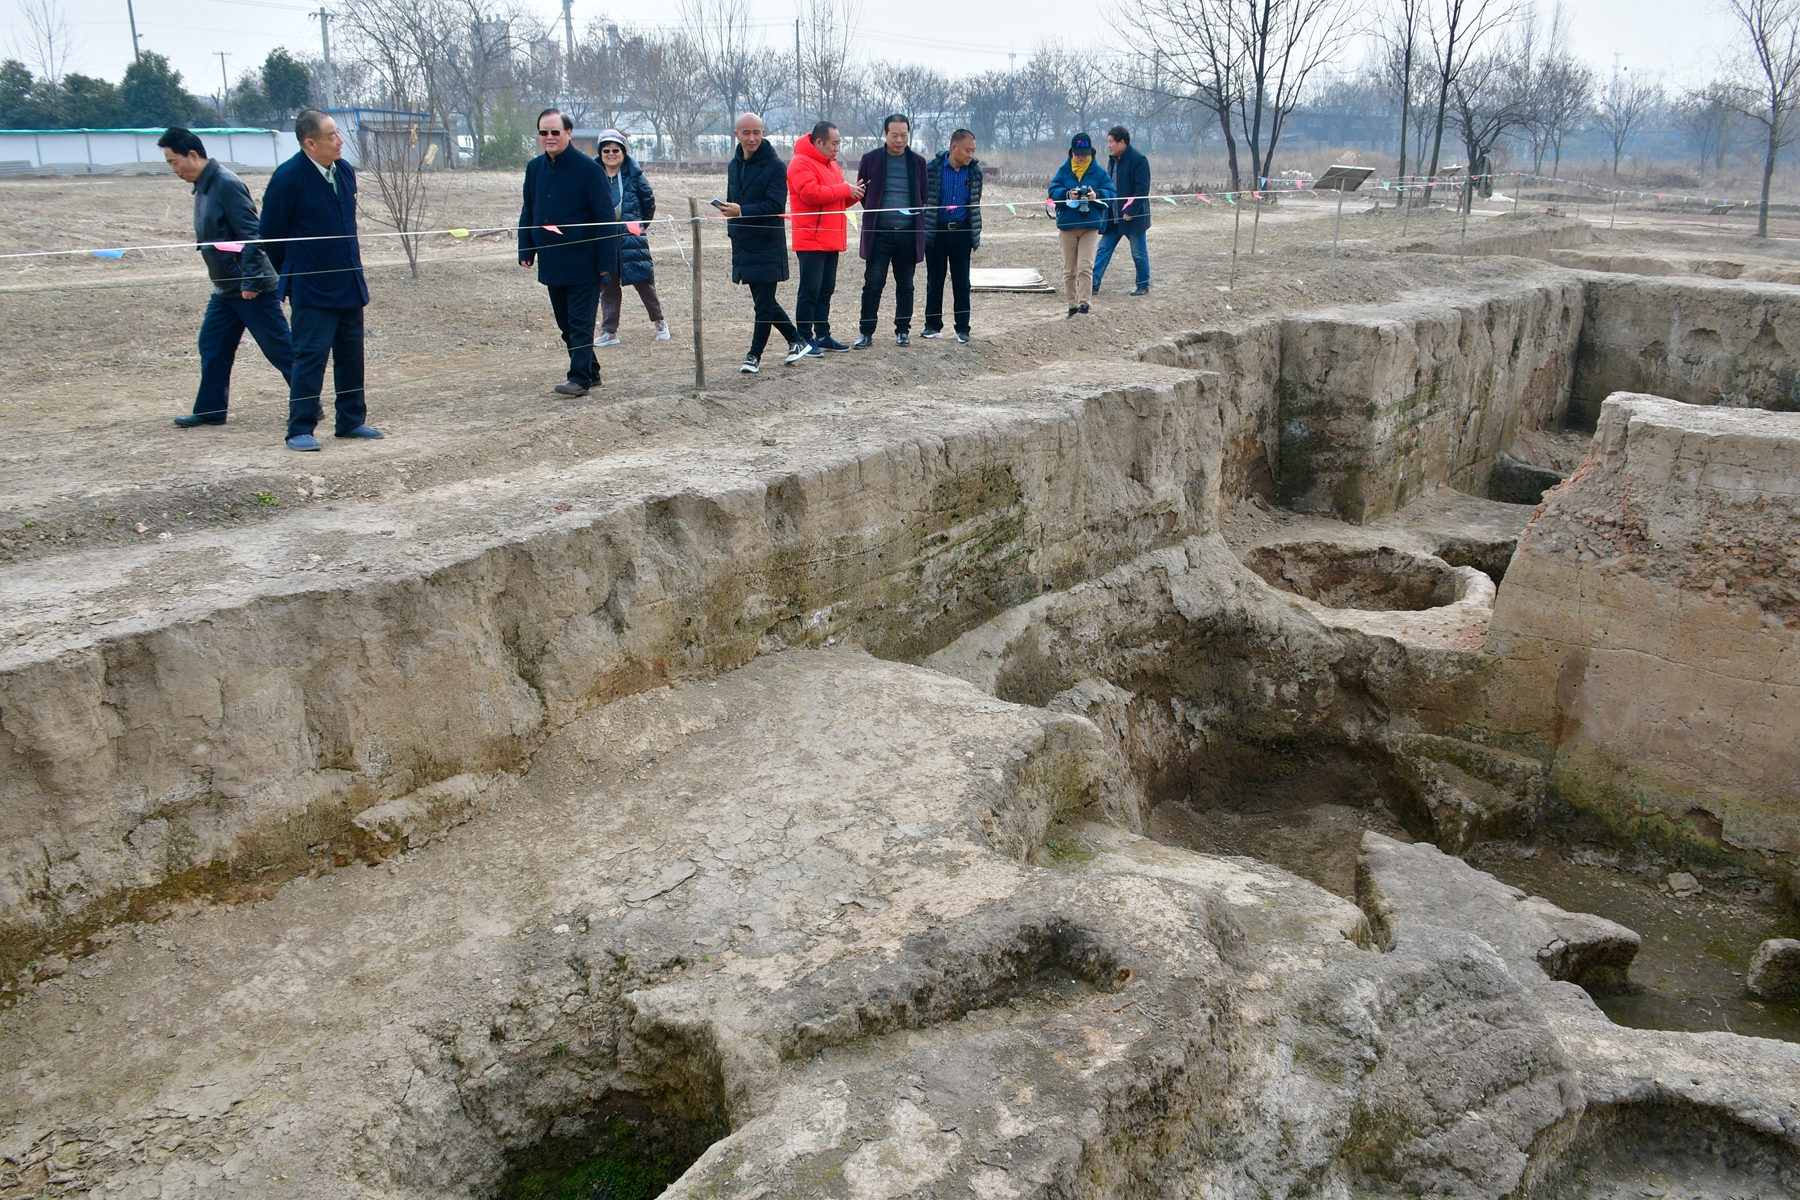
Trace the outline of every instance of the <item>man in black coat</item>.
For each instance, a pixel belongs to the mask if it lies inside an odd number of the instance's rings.
[[[538,115],[537,134],[544,151],[527,165],[523,188],[523,203],[518,223],[518,250],[520,267],[537,266],[537,278],[547,289],[556,321],[569,354],[568,378],[552,390],[564,396],[582,396],[601,382],[595,351],[595,326],[603,277],[617,277],[621,229],[617,224],[604,168],[571,145],[572,121],[553,107]]]
[[[1150,267],[1146,236],[1151,220],[1151,172],[1147,157],[1130,145],[1130,132],[1122,126],[1116,126],[1108,132],[1109,170],[1120,198],[1109,201],[1108,223],[1097,248],[1093,272],[1093,291],[1098,293],[1105,271],[1121,238],[1129,241],[1136,274],[1134,295],[1146,295],[1150,287]]]
[[[972,130],[958,129],[952,133],[949,147],[928,163],[925,209],[928,235],[927,262],[927,286],[923,338],[934,339],[943,337],[944,320],[942,310],[945,280],[948,274],[953,300],[953,322],[957,342],[970,342],[971,298],[970,255],[979,248],[982,225],[983,168],[975,156],[976,140]]]
[[[751,347],[740,370],[744,373],[757,373],[771,330],[779,331],[788,343],[787,366],[806,356],[809,348],[776,299],[776,285],[789,277],[786,231],[787,166],[764,137],[764,124],[756,113],[744,113],[735,122],[734,134],[739,144],[728,165],[727,200],[720,207],[732,245],[732,282],[749,285],[755,310],[755,323]]]
[[[909,346],[916,265],[926,254],[926,160],[910,148],[910,119],[901,114],[890,114],[884,121],[884,146],[865,154],[860,161],[857,178],[867,186],[861,201],[865,212],[859,252],[866,261],[859,336],[853,348],[869,348],[876,327],[878,311],[888,272],[892,270],[896,288],[896,344]]]
[[[367,424],[364,385],[364,309],[369,302],[356,227],[356,171],[342,159],[343,139],[333,118],[310,108],[296,115],[294,132],[302,150],[276,168],[266,189],[260,229],[264,247],[280,278],[280,292],[290,303],[294,352],[286,446],[298,452],[322,449],[313,432],[322,416],[322,386],[327,358],[332,362],[335,397],[335,437],[379,440],[383,433]]]
[[[293,351],[289,327],[277,296],[278,280],[265,252],[257,243],[260,223],[248,189],[236,175],[207,157],[202,139],[184,127],[170,127],[157,141],[176,176],[193,186],[195,237],[214,286],[197,340],[202,374],[192,412],[172,420],[179,429],[226,423],[229,387],[237,349],[247,328],[265,356],[291,386]]]

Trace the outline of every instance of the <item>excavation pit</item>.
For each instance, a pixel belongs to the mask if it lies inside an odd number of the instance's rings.
[[[0,1127],[0,1186],[188,1197],[283,1184],[320,1199],[667,1194],[1012,1195],[1026,1178],[1106,1194],[1338,1190],[1351,1195],[1519,1195],[1645,1095],[1666,1098],[1672,1119],[1632,1120],[1645,1153],[1700,1148],[1732,1182],[1770,1174],[1737,1149],[1742,1128],[1791,1129],[1769,1160],[1787,1170],[1800,1049],[1633,1016],[1598,984],[1638,947],[1590,882],[1539,901],[1455,857],[1554,842],[1563,810],[1611,819],[1618,841],[1687,838],[1713,887],[1733,854],[1768,878],[1788,863],[1782,805],[1681,804],[1676,823],[1587,784],[1627,768],[1568,752],[1624,734],[1595,724],[1629,707],[1571,703],[1628,661],[1605,637],[1667,596],[1606,589],[1676,580],[1679,615],[1747,641],[1763,559],[1698,599],[1630,509],[1568,500],[1681,422],[1646,408],[1627,437],[1604,406],[1595,456],[1536,507],[1488,501],[1495,466],[1625,363],[1589,337],[1628,296],[1571,273],[1506,261],[1486,283],[1196,330],[1086,373],[1063,361],[1014,372],[984,345],[859,358],[826,386],[796,372],[697,396],[671,383],[543,416],[512,449],[417,453],[408,430],[313,479],[257,483],[246,508],[238,442],[218,441],[181,483],[236,497],[157,538],[97,527],[91,547],[37,538],[19,561],[4,709],[12,836],[6,885],[10,1123]],[[1559,635],[1595,598],[1613,615],[1549,680],[1505,676],[1563,652],[1515,653],[1489,635],[1497,596],[1555,599],[1506,636]],[[207,870],[283,882],[255,903],[206,904]],[[37,516],[74,538],[95,499],[66,491]],[[1749,454],[1711,477],[1769,493],[1773,458]],[[91,625],[44,620],[32,597],[82,593]],[[113,580],[169,598],[115,620]],[[170,904],[157,920],[103,926],[137,896]],[[1722,354],[1676,381],[1695,394],[1730,372]],[[1780,297],[1722,292],[1708,302],[1774,306]],[[1737,529],[1710,496],[1684,507]],[[1563,592],[1559,569],[1596,572]]]
[[[1259,546],[1248,555],[1246,564],[1273,587],[1311,599],[1329,608],[1377,611],[1418,611],[1447,606],[1462,598],[1466,588],[1461,576],[1444,560],[1389,548],[1355,549],[1322,541]]]

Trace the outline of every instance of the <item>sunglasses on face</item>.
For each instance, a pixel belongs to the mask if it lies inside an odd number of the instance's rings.
[[[623,154],[623,149],[616,146],[608,146],[601,149],[603,154]]]
[[[564,132],[562,129],[539,129],[537,135],[541,138],[549,138],[563,136]]]

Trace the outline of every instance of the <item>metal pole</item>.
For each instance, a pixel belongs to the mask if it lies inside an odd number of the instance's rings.
[[[1253,218],[1253,229],[1252,242],[1249,253],[1253,257],[1256,252],[1260,222],[1261,199],[1253,193],[1252,199],[1255,206]]]
[[[1334,267],[1338,246],[1341,227],[1341,218],[1345,195],[1344,191],[1340,186],[1334,225],[1334,237],[1330,261],[1330,265]]]
[[[225,107],[229,86],[225,60],[230,52],[213,52],[221,59],[221,73],[222,89],[220,95],[220,115],[222,122],[225,116]]]
[[[566,55],[565,74],[566,87],[569,103],[574,104],[574,80],[573,75],[575,60],[575,46],[572,22],[572,0],[563,0],[563,16],[565,27]]]
[[[689,197],[693,255],[692,268],[692,315],[694,343],[695,390],[700,391],[705,389],[702,303],[702,249],[700,203],[697,198]]]
[[[135,15],[132,0],[126,0],[133,46],[134,62],[141,61],[141,51],[139,43],[139,36],[135,22]]]
[[[1609,229],[1616,227],[1616,218],[1618,203],[1622,193],[1616,189],[1613,202],[1611,217],[1609,220]]]
[[[1410,211],[1413,204],[1413,199],[1410,188],[1403,177],[1401,184],[1403,195],[1403,237],[1407,232],[1410,220]]]
[[[1242,196],[1238,195],[1235,205],[1234,228],[1234,234],[1228,291],[1234,289],[1237,265],[1239,240],[1241,227]]]
[[[331,14],[323,7],[312,15],[320,20],[323,70],[321,83],[323,92],[322,99],[325,109],[330,110],[336,108],[335,83],[335,75],[332,66],[329,44],[328,27]]]

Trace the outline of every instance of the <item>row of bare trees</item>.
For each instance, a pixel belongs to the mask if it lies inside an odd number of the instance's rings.
[[[1758,133],[1766,192],[1779,158],[1800,134],[1792,112],[1800,91],[1800,0],[1725,0],[1737,32],[1736,51],[1706,86],[1671,97],[1655,78],[1624,69],[1605,82],[1571,52],[1563,0],[1541,14],[1529,0],[1389,0],[1375,13],[1353,0],[1114,0],[1114,25],[1127,31],[1134,53],[1099,55],[1046,42],[1020,66],[956,79],[919,64],[858,61],[861,0],[803,0],[792,46],[765,36],[747,0],[679,0],[676,21],[635,29],[595,19],[578,42],[541,22],[520,0],[338,0],[338,26],[354,60],[338,76],[376,106],[458,116],[473,135],[475,156],[524,153],[525,121],[506,116],[542,102],[565,105],[580,124],[654,134],[658,156],[688,157],[703,133],[725,131],[738,111],[760,111],[772,129],[802,130],[824,115],[854,134],[874,134],[888,111],[907,111],[924,139],[940,143],[954,125],[968,125],[988,144],[1032,145],[1117,121],[1193,143],[1217,139],[1232,186],[1273,175],[1289,121],[1366,34],[1381,48],[1370,72],[1392,99],[1399,174],[1433,178],[1452,164],[1482,175],[1502,140],[1527,149],[1535,171],[1560,169],[1566,141],[1579,129],[1604,138],[1616,173],[1628,146],[1650,121],[1673,122],[1718,163],[1748,125]]]

